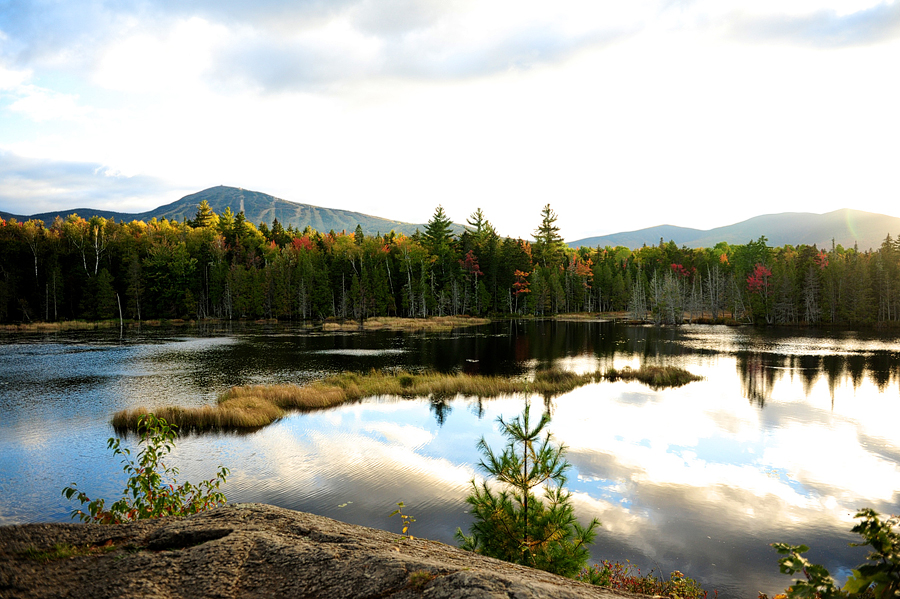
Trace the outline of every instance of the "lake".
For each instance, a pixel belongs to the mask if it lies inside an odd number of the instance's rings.
[[[128,330],[121,340],[118,330],[0,335],[0,524],[67,520],[75,505],[62,498],[60,489],[74,482],[91,497],[119,497],[125,482],[120,463],[106,448],[112,413],[127,406],[205,405],[230,386],[254,383],[301,383],[339,372],[378,369],[434,370],[522,376],[552,366],[579,372],[644,364],[677,365],[706,378],[680,388],[656,391],[638,382],[602,382],[550,399],[531,397],[533,410],[551,410],[554,437],[568,446],[569,483],[579,518],[602,520],[592,558],[626,561],[667,575],[677,568],[726,598],[755,597],[759,590],[773,595],[788,586],[790,578],[779,573],[772,542],[804,543],[812,547],[807,557],[826,566],[842,580],[864,559],[865,549],[849,547],[853,513],[865,505],[884,513],[900,513],[900,338],[867,333],[690,326],[671,328],[546,320],[501,322],[439,334],[399,332],[322,333],[288,325],[245,324]],[[495,420],[522,412],[524,395],[494,399],[379,397],[318,412],[291,415],[256,432],[189,435],[181,438],[169,462],[180,469],[180,481],[212,478],[220,464],[232,469],[224,490],[230,502],[263,502],[399,532],[402,522],[388,516],[400,500],[415,519],[411,534],[454,544],[453,532],[470,524],[464,501],[480,457],[475,446],[483,435],[494,449],[502,446]]]

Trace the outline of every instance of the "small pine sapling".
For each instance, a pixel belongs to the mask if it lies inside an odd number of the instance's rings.
[[[496,454],[482,438],[477,446],[484,456],[479,466],[501,486],[497,491],[488,480],[478,484],[473,480],[471,493],[466,499],[475,518],[467,536],[458,528],[456,535],[463,549],[570,577],[577,575],[585,566],[589,557],[588,545],[593,541],[600,522],[594,518],[586,528],[576,520],[570,494],[565,488],[565,473],[571,466],[565,459],[565,446],[552,443],[552,434],[545,430],[551,418],[545,413],[537,424],[533,426],[527,401],[524,412],[509,422],[498,418],[501,431],[507,439],[507,445],[501,454]],[[543,497],[539,497],[533,490],[542,486]]]

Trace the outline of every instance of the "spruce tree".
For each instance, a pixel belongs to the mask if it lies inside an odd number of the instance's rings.
[[[456,535],[464,549],[500,559],[571,577],[579,573],[586,565],[589,555],[587,547],[593,540],[600,522],[595,518],[585,528],[577,521],[571,501],[571,493],[564,488],[566,480],[565,473],[571,466],[565,459],[566,446],[553,444],[551,432],[545,430],[550,421],[550,415],[545,412],[534,427],[530,417],[530,406],[527,401],[524,412],[509,422],[499,416],[498,423],[507,443],[502,453],[497,455],[482,438],[477,446],[483,455],[479,467],[498,483],[499,489],[486,480],[479,485],[473,479],[471,493],[466,499],[475,518],[468,537],[458,528]],[[543,487],[542,497],[533,492],[537,487]]]
[[[188,222],[194,227],[207,227],[215,225],[218,219],[218,217],[209,205],[208,201],[204,199],[198,205],[194,219]]]
[[[534,231],[535,237],[535,242],[533,248],[536,262],[546,267],[555,265],[562,252],[564,245],[563,237],[559,234],[559,227],[555,224],[558,218],[556,213],[551,208],[549,203],[541,210],[541,225]]]
[[[433,254],[439,254],[446,249],[452,238],[452,222],[445,212],[441,205],[438,205],[432,218],[427,224],[425,230],[425,241],[429,248]]]
[[[434,294],[438,295],[451,278],[451,271],[454,260],[451,244],[453,240],[452,222],[440,204],[436,209],[432,219],[427,222],[423,243],[436,259],[436,290]]]

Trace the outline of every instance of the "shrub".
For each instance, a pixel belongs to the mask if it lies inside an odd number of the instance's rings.
[[[130,458],[130,449],[120,447],[120,439],[108,438],[108,448],[113,450],[113,455],[122,455],[123,470],[129,476],[122,496],[107,509],[105,500],[101,498],[92,500],[82,491],[78,490],[75,483],[63,489],[62,493],[68,500],[74,498],[87,506],[87,513],[80,509],[72,511],[72,517],[86,521],[113,524],[142,519],[174,515],[187,515],[210,509],[226,502],[226,498],[219,490],[220,485],[225,483],[229,471],[224,466],[220,468],[215,478],[196,485],[187,482],[177,485],[178,468],[168,467],[161,461],[173,448],[177,437],[176,426],[150,413],[141,416],[137,427],[142,447],[136,462]]]
[[[828,599],[861,597],[879,599],[900,596],[900,534],[896,530],[900,522],[900,518],[892,517],[882,520],[876,512],[869,508],[863,508],[854,517],[861,520],[851,531],[863,537],[864,542],[850,544],[854,546],[871,546],[873,550],[867,557],[868,561],[854,569],[843,588],[839,588],[825,567],[808,561],[801,554],[810,549],[804,545],[795,546],[782,543],[772,544],[778,553],[786,556],[779,559],[780,571],[786,574],[804,573],[805,580],[799,579],[785,591],[788,599]]]
[[[600,586],[608,587],[615,590],[657,597],[663,597],[675,599],[707,599],[708,591],[703,590],[697,582],[678,571],[673,571],[668,579],[655,577],[652,571],[646,575],[642,575],[640,570],[630,563],[622,564],[618,562],[614,563],[605,560],[599,564],[584,569],[576,578],[581,581]],[[714,597],[719,593],[715,592]]]

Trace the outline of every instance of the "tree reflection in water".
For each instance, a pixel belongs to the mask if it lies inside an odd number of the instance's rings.
[[[739,352],[737,356],[737,369],[740,376],[743,395],[752,402],[762,408],[771,397],[775,382],[782,376],[785,371],[772,365],[772,355],[763,353]]]

